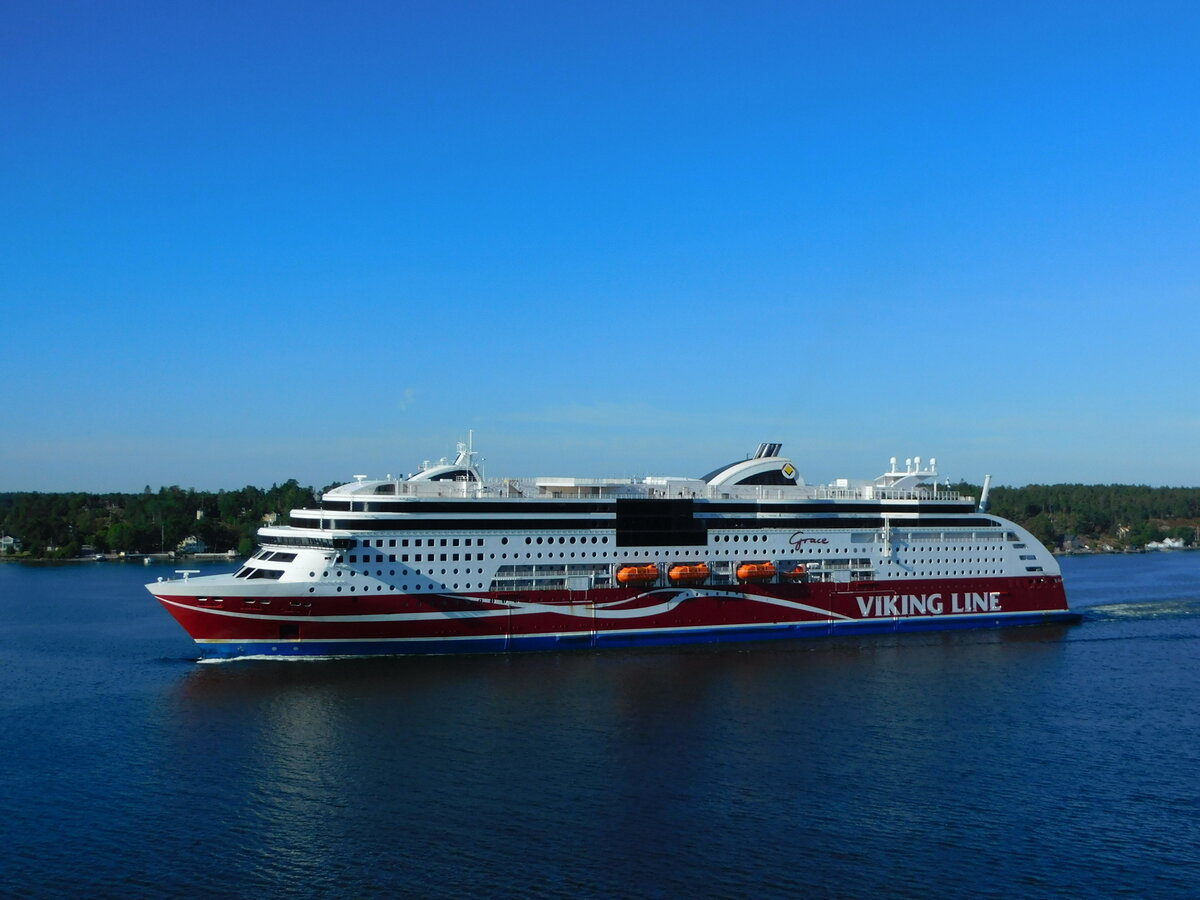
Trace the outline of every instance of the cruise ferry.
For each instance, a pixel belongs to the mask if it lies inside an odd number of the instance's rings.
[[[456,459],[424,464],[412,477],[372,480],[364,476],[323,493],[318,509],[295,509],[288,523],[262,527],[258,552],[232,573],[198,577],[192,572],[146,585],[210,658],[322,656],[516,651],[732,641],[1078,621],[1068,607],[1057,560],[1026,529],[987,512],[987,482],[978,501],[938,485],[936,460],[906,459],[872,480],[807,485],[779,443],[762,443],[751,457],[724,465],[701,477],[589,478],[559,477],[485,479],[471,443],[459,444]]]

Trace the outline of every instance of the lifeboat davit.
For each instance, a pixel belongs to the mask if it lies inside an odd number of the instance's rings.
[[[782,573],[782,577],[787,581],[797,582],[805,580],[807,573],[805,564],[798,564],[792,569]]]
[[[652,583],[657,581],[659,577],[659,571],[657,566],[653,564],[645,564],[643,565],[628,565],[620,567],[616,574],[617,581],[623,585],[636,585]]]
[[[673,584],[694,584],[704,582],[709,578],[710,572],[708,566],[702,562],[698,564],[679,564],[671,567],[668,572],[668,577]]]
[[[776,568],[772,562],[762,562],[760,563],[742,563],[738,568],[736,574],[739,581],[744,582],[761,582],[768,581],[776,575]]]

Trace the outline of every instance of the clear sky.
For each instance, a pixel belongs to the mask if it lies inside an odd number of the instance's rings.
[[[1200,8],[1193,2],[613,2],[4,2],[0,22],[0,490],[135,490],[167,484],[213,489],[297,479],[307,485],[411,471],[421,460],[447,455],[471,427],[491,475],[700,474],[775,439],[810,481],[879,475],[890,456],[936,456],[944,476],[1011,484],[1065,481],[1200,485]]]

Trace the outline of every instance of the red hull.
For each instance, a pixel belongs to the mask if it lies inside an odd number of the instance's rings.
[[[230,656],[263,653],[283,655],[531,649],[574,643],[599,646],[626,643],[662,643],[808,634],[972,627],[1070,618],[1062,583],[1059,576],[882,582],[814,583],[607,589],[582,592],[530,591],[507,593],[400,594],[351,597],[308,594],[249,599],[155,595],[208,655]]]

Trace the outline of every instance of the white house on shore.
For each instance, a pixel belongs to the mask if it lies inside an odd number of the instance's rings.
[[[1145,550],[1177,550],[1184,549],[1184,540],[1180,538],[1165,537],[1162,541],[1154,541],[1150,542],[1145,545]]]

